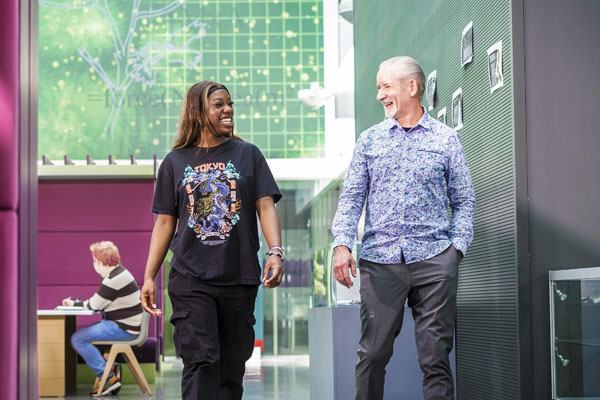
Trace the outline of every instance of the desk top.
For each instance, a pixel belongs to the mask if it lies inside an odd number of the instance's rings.
[[[78,310],[60,310],[54,309],[52,310],[37,310],[37,315],[40,316],[77,316],[90,315],[94,315],[96,312],[92,310],[86,310],[82,309]]]

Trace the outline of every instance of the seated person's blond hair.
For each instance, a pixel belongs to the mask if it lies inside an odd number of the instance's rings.
[[[105,266],[112,267],[120,265],[120,257],[119,250],[113,242],[109,241],[100,241],[102,242],[97,242],[90,245],[90,250],[94,259],[95,259]]]

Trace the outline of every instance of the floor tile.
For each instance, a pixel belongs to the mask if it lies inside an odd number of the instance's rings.
[[[308,355],[303,356],[263,356],[260,365],[248,368],[244,379],[244,400],[307,400],[309,396],[309,371]],[[150,385],[153,392],[153,396],[142,394],[137,385],[133,384],[124,384],[118,396],[106,396],[99,399],[121,400],[134,399],[139,400],[143,399],[170,400],[181,399],[180,382],[181,373],[183,365],[180,360],[173,357],[166,357],[162,370],[158,375],[155,382]],[[88,394],[91,389],[90,385],[79,385],[77,396],[68,396],[63,399],[71,400],[90,399]]]

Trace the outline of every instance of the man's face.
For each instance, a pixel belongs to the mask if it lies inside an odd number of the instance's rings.
[[[412,99],[411,92],[411,84],[414,80],[399,78],[397,73],[391,69],[380,69],[377,75],[377,100],[383,104],[385,115],[386,117],[398,119],[403,110],[405,110],[407,106]]]
[[[217,90],[208,97],[208,109],[207,116],[210,123],[213,126],[216,136],[225,136],[231,133],[234,125],[233,118],[234,111],[233,108],[233,103],[230,98],[229,93],[225,90]]]

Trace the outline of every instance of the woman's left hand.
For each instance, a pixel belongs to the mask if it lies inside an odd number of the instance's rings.
[[[284,272],[282,259],[276,255],[271,255],[267,260],[264,268],[263,277],[263,283],[265,287],[272,288],[279,286],[283,278]],[[270,271],[272,272],[271,277],[267,279]]]
[[[279,248],[283,256],[283,251],[281,241],[281,232],[278,214],[275,205],[273,196],[265,196],[256,200],[255,205],[259,218],[261,227],[266,240],[269,245]],[[271,254],[267,260],[263,272],[263,284],[265,287],[272,288],[279,286],[283,278],[283,259],[275,254]],[[269,272],[272,275],[269,277]]]

